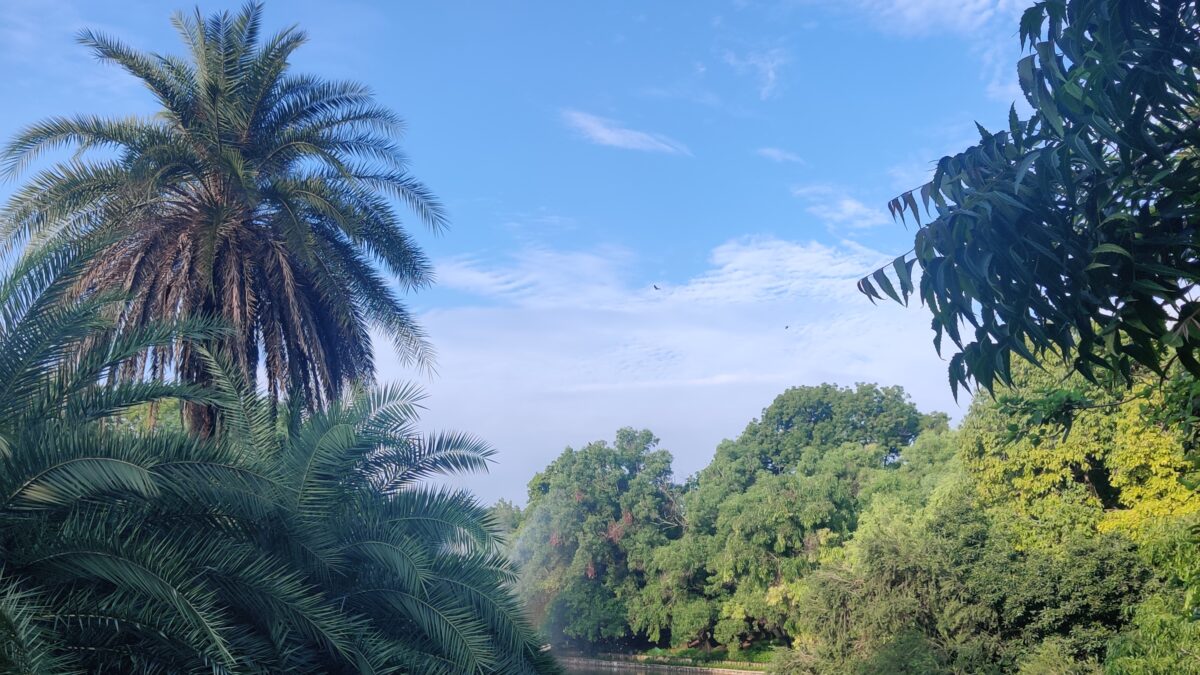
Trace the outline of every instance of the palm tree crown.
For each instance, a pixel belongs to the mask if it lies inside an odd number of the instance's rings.
[[[264,40],[260,36],[262,6],[252,3],[236,14],[178,14],[172,20],[187,47],[187,57],[140,52],[111,37],[85,30],[79,38],[103,60],[116,63],[146,84],[162,108],[154,118],[54,117],[27,128],[7,146],[2,157],[9,176],[20,174],[47,149],[76,147],[76,157],[37,172],[7,205],[2,235],[8,246],[36,246],[56,236],[103,237],[110,243],[88,268],[75,292],[110,290],[129,294],[117,318],[116,335],[150,321],[201,315],[218,317],[233,328],[231,333],[206,347],[235,364],[251,382],[264,365],[267,389],[274,400],[291,391],[315,408],[328,403],[350,382],[370,379],[374,370],[369,328],[375,324],[394,340],[401,357],[429,366],[432,351],[396,291],[416,289],[432,280],[430,264],[401,224],[393,200],[402,201],[435,231],[445,226],[445,214],[429,190],[407,172],[405,156],[396,144],[403,125],[393,113],[377,104],[365,86],[289,73],[288,58],[306,39],[294,26]],[[126,377],[201,379],[205,371],[193,345],[180,341],[150,352],[123,372]],[[79,154],[95,148],[106,152],[83,160]]]

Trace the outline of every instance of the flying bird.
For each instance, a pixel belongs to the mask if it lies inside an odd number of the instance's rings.
[[[661,290],[659,286],[655,284],[651,286],[653,286],[654,290]]]

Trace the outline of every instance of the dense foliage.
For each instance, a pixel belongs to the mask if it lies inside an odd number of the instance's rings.
[[[935,344],[940,351],[947,335],[955,346],[949,373],[952,386],[1018,384],[1017,390],[1000,389],[992,402],[975,405],[962,430],[962,458],[981,504],[1007,524],[1020,550],[1058,550],[1081,537],[1090,544],[1118,535],[1132,541],[1151,574],[1142,601],[1126,611],[1127,626],[1107,644],[1104,670],[1119,673],[1200,672],[1194,645],[1200,643],[1200,530],[1198,485],[1200,305],[1196,297],[1200,172],[1196,118],[1200,105],[1200,16],[1196,2],[1112,2],[1104,0],[1047,0],[1025,11],[1018,32],[1031,51],[1017,66],[1019,81],[1034,114],[1023,121],[1012,111],[1008,130],[992,133],[980,128],[981,142],[963,153],[941,159],[931,183],[890,202],[893,213],[921,221],[921,206],[935,218],[917,230],[914,251],[859,282],[863,293],[905,301],[916,293],[934,314]],[[1029,672],[1063,672],[1058,664],[1085,651],[1059,638],[1031,652],[1023,668]],[[1045,370],[1014,364],[1014,353]],[[918,291],[911,278],[917,265],[921,272]]]
[[[64,235],[107,243],[80,277],[76,294],[116,290],[129,296],[114,314],[113,331],[118,336],[149,321],[198,316],[220,317],[232,330],[203,344],[239,368],[244,378],[254,383],[261,365],[272,398],[289,394],[314,406],[334,400],[345,385],[372,377],[374,371],[369,326],[374,325],[396,341],[400,356],[428,360],[430,348],[392,287],[417,288],[431,280],[430,265],[402,226],[390,197],[402,199],[435,229],[444,226],[444,213],[425,187],[412,177],[397,142],[402,120],[376,103],[366,86],[289,73],[288,58],[307,38],[293,27],[264,39],[261,35],[261,5],[249,4],[237,14],[178,14],[173,20],[188,50],[185,57],[140,52],[112,37],[84,30],[80,39],[101,59],[119,66],[147,86],[161,108],[154,117],[110,119],[87,115],[52,118],[28,127],[8,144],[1,157],[8,175],[17,175],[48,150],[76,149],[69,159],[36,172],[3,211],[4,252]],[[178,376],[193,383],[206,377],[203,359],[192,341],[176,341],[152,350],[117,374],[129,378]],[[199,425],[212,426],[203,409],[193,408]]]
[[[980,144],[941,160],[931,183],[892,201],[891,210],[921,220],[919,200],[935,217],[917,231],[912,259],[905,256],[860,282],[860,289],[873,296],[906,299],[915,292],[932,312],[939,350],[946,336],[958,350],[949,361],[951,384],[1009,382],[1012,354],[1033,360],[1054,352],[1087,377],[1105,369],[1131,379],[1135,364],[1157,371],[1175,359],[1194,375],[1200,374],[1200,304],[1196,298],[1200,173],[1200,126],[1200,15],[1195,1],[1045,0],[1027,10],[1020,24],[1020,39],[1031,51],[1018,65],[1019,81],[1034,114],[1023,121],[1012,111],[1009,129],[993,133],[981,129]],[[913,265],[920,266],[919,291],[912,282]]]
[[[118,347],[97,348],[89,335],[108,326],[103,298],[67,301],[78,274],[86,274],[89,253],[67,248],[27,257],[12,276],[0,280],[0,536],[0,669],[7,673],[306,672],[534,673],[552,671],[508,587],[516,575],[500,551],[486,510],[465,493],[421,486],[426,476],[483,469],[491,451],[478,440],[459,434],[420,435],[415,431],[417,392],[411,388],[358,389],[316,413],[285,407],[281,416],[241,380],[239,371],[206,354],[213,384],[206,389],[149,383],[114,384],[101,378],[151,346],[221,334],[219,329],[203,323],[147,326],[125,333]],[[206,440],[160,427],[152,432],[114,423],[120,413],[168,395],[202,401],[219,409],[224,433]]]
[[[978,385],[996,396],[974,404],[958,436],[962,476],[952,481],[959,498],[929,503],[914,519],[895,521],[893,510],[878,518],[901,537],[863,527],[834,571],[813,576],[820,612],[808,616],[818,639],[798,645],[784,670],[812,673],[831,660],[866,673],[889,639],[922,658],[919,672],[1010,670],[1031,673],[1200,673],[1200,545],[1197,443],[1200,427],[1200,307],[1196,296],[1200,175],[1196,118],[1200,105],[1200,15],[1195,1],[1115,2],[1104,0],[1045,0],[1025,11],[1018,32],[1031,51],[1016,67],[1032,116],[1024,121],[1012,110],[1008,130],[992,133],[981,127],[979,144],[939,162],[931,183],[894,199],[888,207],[902,218],[934,217],[917,231],[913,251],[859,282],[864,294],[905,302],[916,293],[932,313],[936,348],[948,337],[956,349],[948,362],[951,387]],[[967,497],[981,510],[974,537],[930,558],[920,551],[939,541]],[[895,615],[872,635],[881,603],[870,596],[918,601],[918,611]],[[1013,573],[1019,574],[982,596],[974,579]],[[962,590],[933,604],[948,577]],[[1003,556],[994,566],[986,552],[998,535]],[[964,576],[952,567],[962,559],[976,561]]]
[[[687,526],[683,535],[652,557],[650,571],[653,579],[630,614],[633,626],[656,638],[668,635],[673,643],[734,644],[757,639],[785,637],[786,610],[776,597],[780,580],[801,577],[817,563],[821,551],[845,538],[855,527],[863,502],[863,490],[879,474],[893,469],[900,450],[914,440],[924,420],[899,389],[862,386],[850,391],[828,386],[793,388],[780,396],[736,441],[721,443],[711,464],[690,481],[682,497]]]
[[[655,448],[657,441],[649,432],[621,429],[613,445],[596,441],[579,450],[569,449],[529,482],[529,499],[515,543],[514,556],[525,569],[537,572],[524,575],[520,592],[547,632],[592,643],[614,642],[628,636],[626,604],[644,584],[651,553],[679,531],[671,477],[671,455]]]
[[[250,3],[238,14],[176,16],[189,58],[139,53],[111,38],[85,31],[81,40],[146,83],[163,108],[153,119],[54,118],[26,129],[4,151],[9,173],[18,172],[45,151],[73,145],[76,156],[38,172],[2,212],[6,273],[0,280],[0,673],[557,673],[512,591],[517,578],[490,512],[466,492],[426,485],[429,477],[485,469],[493,451],[471,435],[417,433],[418,390],[407,386],[373,388],[369,322],[383,327],[408,356],[422,358],[428,347],[391,288],[392,277],[411,287],[429,279],[426,261],[401,228],[388,196],[406,201],[434,226],[443,224],[438,204],[407,173],[395,140],[400,121],[374,103],[365,87],[287,74],[288,55],[305,40],[295,28],[260,41],[261,7]]]
[[[516,540],[523,566],[522,591],[554,640],[588,649],[643,648],[648,644],[739,652],[777,645],[779,673],[933,673],[1200,672],[1188,649],[1200,626],[1186,616],[1200,557],[1187,535],[1189,525],[1200,522],[1200,497],[1189,484],[1196,477],[1183,436],[1162,425],[1150,404],[1097,406],[1080,415],[1070,435],[1031,423],[1024,400],[1043,397],[1048,386],[1102,403],[1111,395],[1062,368],[1045,371],[1021,365],[999,399],[976,401],[959,430],[951,431],[942,415],[922,415],[897,388],[798,387],[783,393],[737,440],[721,443],[710,465],[681,485],[667,485],[665,468],[648,481],[626,467],[650,467],[651,461],[620,464],[615,449],[595,443],[584,453],[569,450],[530,484],[530,507],[522,514]],[[625,524],[644,533],[631,542],[611,535]],[[638,445],[626,457],[648,457],[649,445]],[[637,436],[624,429],[624,443]]]
[[[47,151],[73,147],[77,156],[38,171],[2,212],[6,273],[0,280],[0,671],[8,673],[554,673],[525,612],[557,643],[588,649],[680,648],[728,655],[774,648],[779,673],[1200,673],[1200,500],[1198,471],[1200,306],[1196,298],[1198,19],[1194,1],[1046,0],[1026,12],[1019,31],[1033,51],[1018,67],[1034,115],[941,162],[931,184],[890,204],[895,213],[920,218],[919,197],[937,216],[918,231],[915,252],[859,284],[868,295],[905,300],[917,290],[933,311],[936,337],[954,342],[950,383],[988,388],[955,431],[944,415],[920,413],[900,388],[819,386],[788,389],[683,485],[672,481],[671,457],[649,430],[621,429],[614,440],[568,450],[530,481],[526,508],[503,502],[487,510],[465,492],[427,486],[427,477],[485,469],[490,448],[470,435],[417,433],[418,392],[410,387],[373,388],[369,323],[380,324],[410,358],[423,359],[429,348],[390,286],[425,284],[429,267],[393,211],[402,200],[435,228],[444,224],[438,203],[407,172],[396,142],[400,123],[360,86],[288,74],[287,61],[304,36],[293,28],[260,40],[260,10],[176,17],[189,57],[146,54],[89,31],[82,41],[144,82],[162,107],[154,119],[55,118],[28,128],[4,152],[8,173],[20,173]]]

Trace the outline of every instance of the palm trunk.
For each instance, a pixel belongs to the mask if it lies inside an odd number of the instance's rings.
[[[208,404],[189,401],[184,401],[183,406],[183,419],[186,430],[199,437],[206,439],[212,437],[216,433],[217,419],[217,412],[214,406]],[[211,375],[197,354],[190,348],[185,346],[181,359],[180,376],[184,382],[206,388],[210,387],[212,383]],[[216,345],[205,345],[210,349]]]

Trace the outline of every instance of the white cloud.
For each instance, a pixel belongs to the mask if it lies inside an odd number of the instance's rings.
[[[535,307],[553,308],[585,302],[592,306],[620,301],[611,292],[620,286],[621,273],[632,255],[626,250],[614,246],[590,252],[559,251],[542,247],[528,247],[513,255],[509,265],[488,267],[469,257],[454,257],[438,263],[437,276],[440,286],[503,302]]]
[[[1016,103],[1019,110],[1025,112],[1029,110],[1017,83],[1015,64],[1019,55],[1019,45],[1016,38],[1019,16],[1034,0],[853,0],[850,6],[858,11],[870,22],[883,31],[911,36],[951,33],[970,41],[970,50],[980,64],[985,93],[990,99],[1006,104]]]
[[[626,149],[688,155],[692,154],[685,145],[664,135],[627,128],[616,121],[575,110],[568,109],[562,112],[564,122],[588,140],[596,144]]]
[[[754,51],[741,55],[731,51],[726,51],[724,55],[725,62],[740,72],[750,72],[757,78],[760,99],[766,100],[776,93],[779,77],[779,71],[791,60],[788,52],[780,48],[776,48],[765,51]]]
[[[780,163],[802,163],[803,161],[801,157],[789,151],[774,147],[763,147],[756,150],[756,154],[767,159]]]
[[[913,160],[896,164],[888,168],[887,172],[892,181],[891,186],[896,193],[917,188],[927,183],[931,180],[936,167],[935,162]],[[963,149],[975,141],[967,141],[956,147]],[[934,152],[924,153],[931,156]]]
[[[1031,110],[1020,88],[1016,70],[1015,49],[1011,41],[993,41],[988,45],[980,47],[979,56],[983,70],[983,77],[986,81],[985,92],[989,99],[1008,105],[1015,103],[1021,113],[1027,115]]]
[[[806,202],[806,210],[819,219],[832,231],[839,232],[849,229],[854,230],[866,229],[894,222],[886,210],[871,207],[850,196],[842,189],[826,184],[816,184],[792,187],[792,193]]]
[[[1009,19],[1019,15],[1020,10],[1032,3],[1020,0],[854,0],[854,5],[879,26],[890,31],[911,34],[929,34],[947,30],[963,34],[973,34],[997,19]],[[1011,23],[1011,27],[1015,30],[1016,23]]]
[[[749,237],[726,242],[712,251],[707,269],[679,283],[643,281],[637,273],[637,259],[622,249],[583,251],[526,249],[498,263],[460,257],[438,263],[441,284],[476,298],[469,305],[433,310],[421,317],[439,351],[438,377],[431,383],[425,427],[473,431],[493,443],[501,452],[490,476],[459,480],[485,498],[524,498],[525,483],[566,447],[612,437],[617,428],[628,425],[653,429],[676,458],[675,468],[680,479],[706,465],[720,439],[733,437],[786,387],[832,381],[846,386],[861,381],[904,385],[923,409],[957,412],[945,383],[944,366],[934,353],[924,310],[872,304],[856,292],[854,282],[890,256],[848,243],[832,245]],[[404,377],[380,354],[381,378]]]
[[[116,99],[121,103],[133,103],[133,96],[141,90],[133,78],[117,67],[97,63],[88,49],[77,43],[76,36],[81,29],[88,28],[123,37],[117,27],[104,25],[85,17],[78,3],[67,0],[6,0],[0,3],[0,67],[4,68],[10,95],[22,96],[24,92],[37,92],[39,98],[48,98],[47,93],[70,94],[77,103],[83,87],[85,97],[94,97],[103,100]]]
[[[736,99],[727,101],[713,90],[708,80],[707,67],[704,63],[696,62],[690,70],[669,83],[644,87],[638,92],[644,96],[659,99],[680,100],[714,109],[735,117],[752,117],[758,114],[741,105]]]

